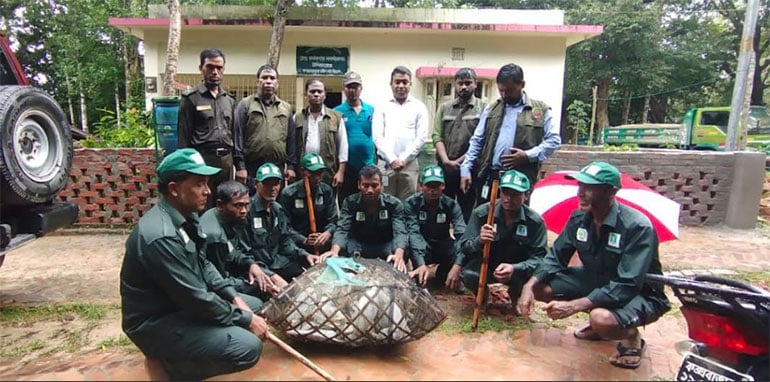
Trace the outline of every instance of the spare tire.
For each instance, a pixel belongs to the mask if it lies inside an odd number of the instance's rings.
[[[0,86],[0,147],[2,148],[0,156],[0,184],[2,195],[0,202],[2,208],[50,202],[67,184],[73,156],[73,147],[70,129],[65,115],[55,100],[42,90],[28,86]]]

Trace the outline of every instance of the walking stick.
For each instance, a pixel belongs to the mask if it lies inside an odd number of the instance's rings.
[[[310,182],[308,177],[304,177],[304,186],[306,194],[306,201],[308,212],[309,218],[309,222],[310,230],[311,234],[317,232],[316,220],[315,217],[313,200],[311,192]],[[316,246],[313,254],[318,255],[319,253]]]
[[[477,329],[480,312],[483,301],[487,278],[488,266],[491,248],[491,242],[486,242],[483,247],[483,251],[482,260],[479,277],[479,281],[474,309],[472,319],[472,328],[474,331]],[[491,195],[489,205],[489,210],[486,225],[494,225],[494,215],[498,189],[498,180],[494,180],[491,187]]]
[[[296,350],[268,331],[267,334],[267,339],[269,340],[296,359],[316,373],[327,381],[335,381],[336,379],[327,372],[315,364],[303,355]]]

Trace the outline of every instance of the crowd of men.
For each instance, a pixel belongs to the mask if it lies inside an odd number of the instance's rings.
[[[647,217],[613,200],[621,185],[618,169],[604,162],[594,162],[571,176],[579,182],[580,206],[550,249],[543,218],[527,205],[542,163],[560,146],[559,130],[546,103],[527,97],[522,68],[514,64],[503,65],[496,78],[500,98],[488,105],[474,95],[478,79],[472,68],[461,68],[454,76],[456,98],[440,106],[432,124],[426,105],[411,95],[412,72],[401,65],[391,71],[392,98],[376,107],[361,101],[363,81],[359,73],[347,72],[343,79],[345,102],[331,110],[324,105],[326,93],[324,82],[313,78],[304,85],[307,106],[299,111],[276,96],[278,71],[267,64],[257,70],[258,93],[237,101],[221,87],[226,56],[215,48],[200,52],[201,84],[183,94],[180,106],[178,150],[166,156],[158,168],[160,200],[140,221],[127,241],[121,280],[124,331],[148,357],[158,359],[171,378],[198,379],[251,367],[258,361],[268,324],[256,314],[263,302],[279,294],[295,277],[329,257],[346,256],[383,259],[424,286],[433,279],[459,293],[478,288],[484,246],[490,253],[487,279],[509,286],[508,293],[522,315],[529,316],[535,300],[548,302],[543,309],[554,320],[589,311],[589,323],[574,334],[583,340],[618,340],[617,353],[609,359],[614,366],[638,368],[645,345],[637,327],[654,321],[670,307],[662,292],[644,283],[645,273],[660,273],[657,238]],[[429,135],[436,145],[436,163],[417,163]],[[490,208],[490,186],[494,180],[499,185],[500,199]],[[578,253],[583,266],[569,266],[574,252]]]

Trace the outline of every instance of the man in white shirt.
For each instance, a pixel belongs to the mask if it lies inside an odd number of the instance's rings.
[[[309,105],[295,116],[297,152],[301,158],[306,153],[315,153],[321,156],[327,169],[321,179],[335,189],[341,186],[344,180],[345,169],[348,159],[348,140],[344,120],[341,114],[324,106],[326,96],[324,83],[318,79],[309,79],[305,85],[305,91]]]
[[[420,101],[409,94],[411,86],[412,74],[408,68],[398,65],[391,73],[391,86],[393,98],[375,108],[372,124],[372,132],[379,159],[378,164],[383,170],[383,184],[385,192],[395,196],[403,201],[408,197],[416,192],[419,170],[418,157],[427,140],[430,129],[429,115],[426,106]]]

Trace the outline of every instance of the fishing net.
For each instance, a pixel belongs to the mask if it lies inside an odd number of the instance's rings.
[[[330,258],[324,263],[313,267],[297,278],[279,295],[271,299],[262,309],[262,313],[273,326],[291,338],[305,342],[330,343],[353,347],[402,343],[422,338],[445,319],[446,315],[431,295],[415,283],[408,275],[394,269],[392,265],[381,260],[357,258]]]

